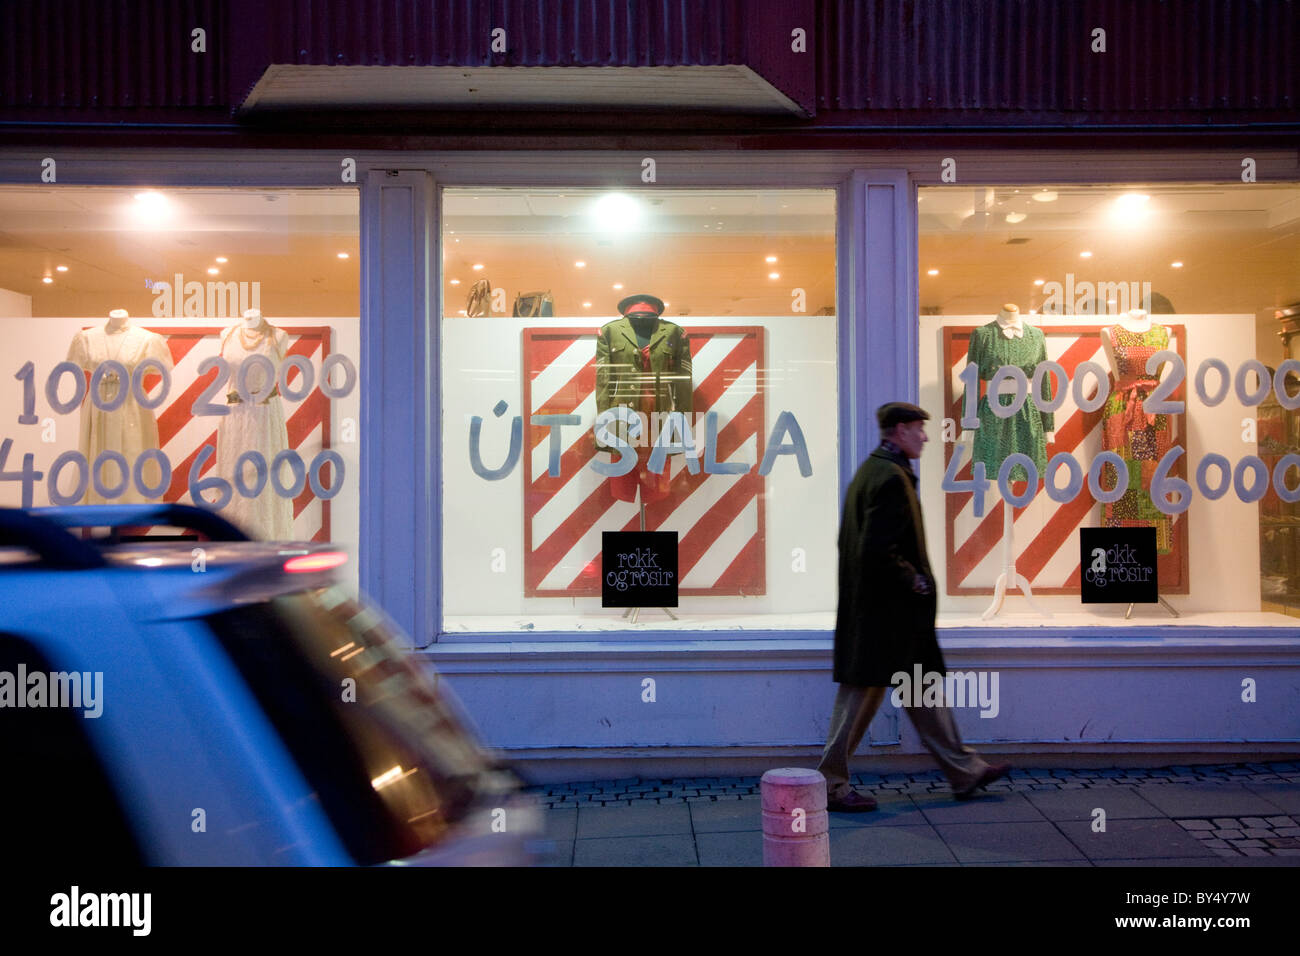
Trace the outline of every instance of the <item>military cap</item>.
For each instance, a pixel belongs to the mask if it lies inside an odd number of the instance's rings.
[[[636,294],[625,297],[618,304],[618,310],[622,315],[626,315],[632,307],[641,304],[649,305],[650,309],[640,309],[636,311],[653,311],[658,315],[662,314],[665,306],[662,300],[652,295],[644,294]]]
[[[904,402],[892,402],[881,406],[877,409],[876,416],[881,430],[886,430],[900,424],[929,419],[930,415],[923,409],[916,405]]]

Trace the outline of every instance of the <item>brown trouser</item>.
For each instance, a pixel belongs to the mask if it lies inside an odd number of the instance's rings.
[[[871,720],[890,687],[868,687],[840,684],[833,707],[827,743],[818,770],[826,777],[828,799],[843,798],[850,790],[848,762],[860,744]],[[922,742],[939,764],[954,791],[965,789],[973,784],[989,765],[974,750],[963,744],[949,707],[912,706],[905,709]]]

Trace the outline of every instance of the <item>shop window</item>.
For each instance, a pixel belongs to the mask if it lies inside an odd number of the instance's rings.
[[[932,561],[940,581],[940,623],[957,625],[1130,624],[1290,625],[1300,610],[1300,345],[1294,338],[1300,290],[1300,187],[1257,185],[1057,187],[934,187],[919,191],[921,402],[933,412],[936,443],[922,459],[921,471]]]
[[[111,188],[0,188],[0,213],[9,241],[0,248],[0,323],[8,346],[0,366],[4,392],[0,455],[0,504],[7,506],[203,501],[258,539],[332,541],[354,546],[358,539],[359,355],[358,195],[352,190],[117,189]]]
[[[444,630],[451,631],[558,631],[579,629],[828,628],[833,624],[839,494],[834,190],[752,190],[448,189],[443,192],[441,369]],[[678,600],[666,613],[650,595],[639,609],[602,592],[644,582],[675,586]],[[665,533],[670,552],[609,552],[631,539],[604,535],[642,530]],[[601,473],[616,462],[628,462],[626,475]],[[644,295],[639,308],[619,302]]]

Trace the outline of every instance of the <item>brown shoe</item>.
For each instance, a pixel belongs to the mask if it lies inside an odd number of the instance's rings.
[[[978,779],[967,788],[953,792],[956,800],[965,800],[971,798],[976,791],[997,780],[1007,775],[1013,767],[1009,764],[993,764],[988,766]]]
[[[861,794],[854,790],[850,790],[844,797],[836,799],[828,798],[827,809],[831,812],[866,812],[876,810],[878,806],[877,801],[872,797]]]

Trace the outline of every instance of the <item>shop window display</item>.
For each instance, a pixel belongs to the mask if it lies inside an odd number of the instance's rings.
[[[218,511],[256,539],[284,541],[333,541],[353,549],[358,538],[359,402],[356,372],[359,356],[358,196],[352,190],[135,190],[73,187],[47,188],[0,188],[0,211],[16,241],[0,251],[0,322],[12,344],[0,380],[8,382],[0,440],[0,504],[22,506],[163,502],[200,503]]]
[[[829,628],[833,620],[838,499],[834,192],[801,190],[612,192],[607,190],[449,189],[443,192],[442,332],[444,629],[449,632],[602,630],[652,626],[676,629]],[[612,572],[601,550],[606,531],[670,531],[677,536],[678,605],[664,609],[603,607],[601,582]],[[663,579],[660,567],[637,570]]]
[[[921,404],[940,411],[941,453],[921,460],[926,509],[945,517],[928,530],[934,553],[942,553],[940,621],[947,626],[1151,623],[1286,625],[1300,599],[1291,524],[1300,493],[1300,449],[1294,441],[1300,366],[1282,346],[1288,307],[1300,299],[1300,241],[1295,234],[1300,192],[1295,186],[1071,187],[924,188],[920,194]],[[1082,603],[1083,590],[1136,575],[1124,547],[1082,554],[1079,531],[1085,528],[1150,530],[1150,574],[1158,583],[1159,604]]]

